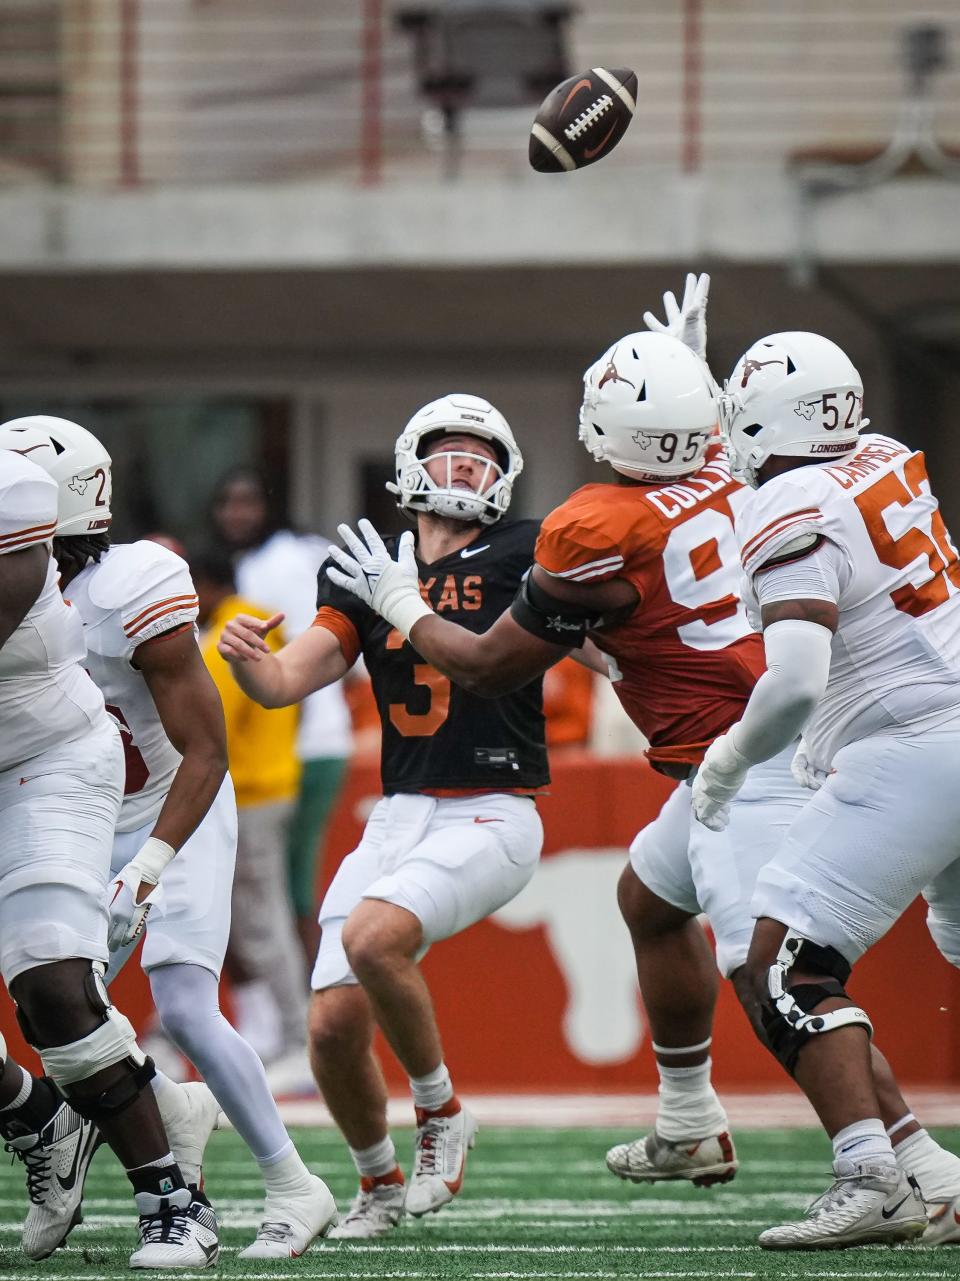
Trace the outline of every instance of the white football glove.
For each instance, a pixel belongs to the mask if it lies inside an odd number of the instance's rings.
[[[421,597],[414,547],[414,535],[410,530],[401,535],[397,550],[397,560],[392,559],[381,537],[368,520],[362,518],[358,523],[359,537],[347,524],[338,525],[338,532],[349,551],[332,546],[329,554],[339,568],[327,567],[326,573],[331,581],[351,592],[399,631],[406,639],[417,620],[434,612]]]
[[[667,322],[661,322],[650,310],[644,313],[644,322],[649,330],[678,338],[702,360],[706,360],[706,312],[710,278],[708,274],[702,273],[698,276],[691,272],[687,274],[683,299],[679,306],[673,292],[669,291],[662,295]]]
[[[694,779],[692,787],[692,806],[695,817],[710,830],[723,831],[729,823],[729,802],[737,795],[752,764],[734,747],[729,731],[715,739],[708,749]]]
[[[819,790],[833,771],[817,766],[810,757],[805,740],[801,738],[796,752],[791,763],[791,772],[794,779],[799,785],[814,791]]]
[[[161,872],[177,852],[164,841],[150,837],[130,862],[123,867],[109,888],[108,897],[109,926],[108,931],[108,950],[114,951],[134,941],[145,927],[147,915],[158,898],[158,884]],[[142,885],[150,885],[150,891],[138,901],[138,895]]]

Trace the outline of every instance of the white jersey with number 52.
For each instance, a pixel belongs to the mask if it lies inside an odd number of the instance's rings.
[[[185,561],[169,550],[148,540],[110,547],[98,563],[85,568],[68,586],[66,594],[83,622],[87,647],[87,666],[110,711],[120,724],[125,750],[126,784],[117,831],[127,833],[155,820],[182,758],[168,739],[144,677],[135,664],[136,648],[169,631],[194,626],[198,611],[196,593]]]
[[[825,696],[803,734],[817,762],[827,764],[842,745],[871,735],[919,730],[960,719],[960,562],[929,484],[923,455],[888,437],[865,433],[854,454],[842,461],[798,468],[771,479],[751,495],[735,523],[746,576],[744,599],[756,608],[756,578],[785,547],[804,534],[815,534],[837,546],[842,554],[839,578],[839,626],[833,640],[830,676]]]

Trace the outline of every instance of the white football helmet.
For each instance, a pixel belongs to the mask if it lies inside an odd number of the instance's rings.
[[[395,449],[396,483],[388,482],[387,489],[396,495],[401,510],[430,512],[447,517],[492,524],[506,512],[511,500],[513,484],[523,469],[523,459],[508,423],[501,413],[485,399],[464,393],[450,393],[424,406],[414,414],[397,440]],[[447,474],[445,484],[435,483],[426,471],[423,454],[430,437],[437,435],[468,434],[490,441],[498,457],[498,463],[463,450],[446,454]],[[454,459],[468,457],[484,464],[487,468],[475,494],[453,485],[452,471]]]
[[[734,474],[756,489],[759,469],[770,455],[808,458],[812,461],[826,461],[853,450],[860,432],[870,421],[863,418],[863,383],[855,367],[841,348],[825,337],[807,332],[784,332],[766,337],[753,344],[737,363],[719,400],[721,428]]]
[[[679,339],[662,333],[642,332],[625,335],[585,372],[579,437],[596,461],[607,461],[616,471],[635,479],[649,481],[686,476],[700,467],[717,423],[717,409],[713,382],[705,363]]]
[[[68,420],[46,415],[32,415],[0,423],[0,448],[18,452],[39,465],[57,482],[59,489],[57,536],[62,537],[100,533],[108,529],[111,522],[111,458],[104,446],[86,429]]]

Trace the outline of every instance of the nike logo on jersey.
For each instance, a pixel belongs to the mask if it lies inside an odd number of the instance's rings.
[[[488,544],[477,548],[471,547],[463,548],[460,554],[462,559],[467,559],[484,551],[489,549],[490,545]]]
[[[881,1209],[882,1218],[886,1220],[891,1218],[904,1203],[908,1199],[909,1195],[908,1193],[892,1207],[888,1209],[886,1206]]]
[[[478,824],[482,824],[496,822],[502,822],[503,820],[499,818],[488,818],[474,817],[474,823]]]

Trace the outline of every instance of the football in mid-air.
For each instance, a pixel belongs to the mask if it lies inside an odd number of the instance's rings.
[[[638,83],[636,74],[627,68],[609,69],[597,67],[563,81],[545,99],[537,112],[531,131],[529,157],[532,167],[541,172],[560,172],[583,168],[609,154],[623,136],[635,112]]]

